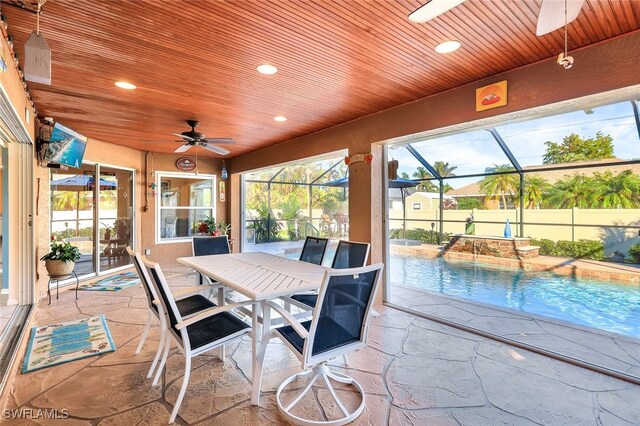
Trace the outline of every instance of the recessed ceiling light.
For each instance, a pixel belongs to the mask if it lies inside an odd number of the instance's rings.
[[[435,47],[435,51],[442,54],[449,53],[453,52],[460,48],[461,44],[459,41],[451,40],[447,41],[446,41],[439,44]]]
[[[275,66],[267,64],[262,64],[257,67],[257,71],[262,74],[267,75],[271,75],[275,74],[278,70]]]
[[[278,122],[282,122],[287,121],[287,118],[283,116],[276,116],[275,115],[274,120]]]
[[[128,82],[120,81],[116,81],[114,84],[118,87],[124,89],[131,90],[136,89],[136,85],[133,84]]]

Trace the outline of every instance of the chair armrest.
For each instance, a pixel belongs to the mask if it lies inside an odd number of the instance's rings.
[[[172,295],[176,301],[181,300],[185,298],[201,292],[207,290],[211,290],[220,287],[219,285],[210,285],[200,285],[183,289],[178,290],[176,291],[172,291]]]
[[[313,309],[313,307],[312,307],[292,298],[288,296],[281,296],[280,299],[285,302],[297,307],[298,308],[305,311],[308,311]],[[307,294],[305,293],[296,293],[299,294]],[[312,294],[317,294],[315,293],[309,293]]]
[[[220,307],[209,308],[187,316],[183,318],[183,320],[175,325],[176,329],[181,330],[181,329],[198,322],[211,316],[232,310],[243,306],[255,304],[257,302],[250,300],[245,301],[232,304],[225,305]]]
[[[270,307],[272,309],[279,313],[286,322],[289,323],[296,332],[301,338],[306,339],[309,335],[309,333],[293,315],[282,307],[270,301],[266,302]]]

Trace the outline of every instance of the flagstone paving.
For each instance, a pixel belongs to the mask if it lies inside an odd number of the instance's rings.
[[[369,347],[350,355],[347,367],[340,358],[332,362],[335,368],[356,378],[365,387],[367,407],[354,425],[634,425],[640,424],[640,387],[635,385],[389,308],[379,306],[380,316],[373,319]],[[160,384],[154,388],[146,377],[158,342],[157,328],[152,331],[140,355],[134,353],[143,329],[146,312],[142,288],[136,286],[110,294],[82,293],[76,301],[73,291],[65,291],[49,306],[42,302],[36,314],[36,324],[76,319],[104,312],[117,347],[114,353],[88,358],[17,376],[7,402],[8,408],[43,408],[68,409],[70,417],[63,425],[157,425],[167,423],[183,374],[184,359],[177,351],[173,350]],[[273,342],[268,346],[260,407],[250,405],[251,345],[248,338],[227,346],[227,358],[222,362],[215,351],[194,359],[190,383],[176,424],[228,425],[287,424],[275,405],[275,391],[283,379],[300,370],[295,357],[280,343]],[[326,389],[316,387],[312,397],[302,403],[298,411],[321,419],[337,411]],[[185,276],[185,269],[166,268],[172,287],[190,286],[194,279]],[[350,406],[359,403],[349,388],[341,384],[338,392]],[[18,421],[4,420],[3,424],[57,424],[48,419]],[[625,353],[636,356],[635,348],[628,348]],[[292,391],[283,394],[285,400],[294,396]]]
[[[640,340],[629,336],[625,336],[591,328],[539,315],[492,306],[447,295],[433,293],[400,285],[392,285],[390,302],[430,316],[442,318],[461,325],[576,359],[635,377],[640,379]]]

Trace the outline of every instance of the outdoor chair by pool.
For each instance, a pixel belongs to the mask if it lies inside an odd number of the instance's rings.
[[[228,238],[225,234],[224,236],[197,236],[192,238],[192,250],[193,256],[201,256],[209,255],[230,254],[230,248]],[[207,283],[212,284],[211,280],[199,273],[197,273],[197,283],[200,284]]]
[[[363,411],[365,404],[365,394],[360,384],[352,378],[342,373],[330,369],[327,365],[327,361],[365,347],[371,318],[372,306],[382,273],[383,264],[379,263],[371,266],[349,269],[327,271],[324,276],[318,297],[318,305],[313,309],[313,319],[301,323],[279,305],[270,301],[269,306],[281,315],[289,325],[274,329],[261,343],[258,356],[258,368],[261,374],[267,345],[271,338],[278,337],[300,360],[304,371],[289,377],[279,387],[276,394],[277,405],[287,418],[297,424],[308,425],[326,424],[334,426],[346,424],[356,419]],[[291,413],[294,408],[311,389],[318,379],[322,381],[337,404],[342,417],[326,421],[320,421],[302,418]],[[362,401],[355,410],[348,410],[333,388],[331,380],[340,383],[353,385],[360,394]],[[311,377],[298,394],[289,403],[283,403],[282,394],[288,384],[302,377]]]
[[[322,264],[329,240],[327,238],[311,237],[307,236],[300,256],[299,260],[302,261],[318,265]]]
[[[340,240],[338,244],[332,266],[333,269],[340,269],[355,268],[365,266],[369,255],[370,244],[366,243],[346,241]],[[284,299],[286,303],[290,303],[302,309],[306,309],[313,308],[317,302],[317,294],[295,294],[290,297],[291,300]]]
[[[143,258],[143,262],[146,267],[153,286],[158,296],[167,329],[163,352],[158,372],[164,370],[172,340],[185,357],[185,369],[181,387],[168,423],[173,423],[177,415],[188,385],[191,368],[191,359],[194,357],[231,342],[251,332],[251,327],[231,312],[233,309],[253,305],[254,301],[245,301],[218,307],[211,307],[190,315],[183,315],[180,311],[163,274],[160,265]],[[215,398],[215,391],[208,397]]]
[[[147,297],[148,307],[148,312],[147,323],[135,353],[139,354],[148,335],[153,318],[157,320],[160,326],[160,339],[153,362],[147,374],[147,379],[152,376],[160,357],[166,336],[166,325],[164,316],[161,305],[153,302],[158,300],[157,294],[143,265],[141,255],[127,246],[126,250],[130,257],[138,274],[143,288]],[[199,286],[194,288],[186,290],[175,296],[177,307],[181,314],[185,316],[216,306],[213,302],[199,293],[207,288]],[[159,372],[154,380],[154,386],[159,379],[160,375]]]

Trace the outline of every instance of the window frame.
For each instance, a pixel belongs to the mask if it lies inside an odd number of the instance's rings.
[[[206,210],[210,211],[212,216],[217,217],[217,176],[213,174],[199,174],[178,172],[162,171],[155,171],[156,194],[155,199],[155,244],[166,244],[190,242],[192,241],[193,236],[172,238],[161,238],[162,210]],[[199,180],[211,180],[212,186],[211,206],[162,206],[161,200],[162,196],[162,181],[172,178]]]

